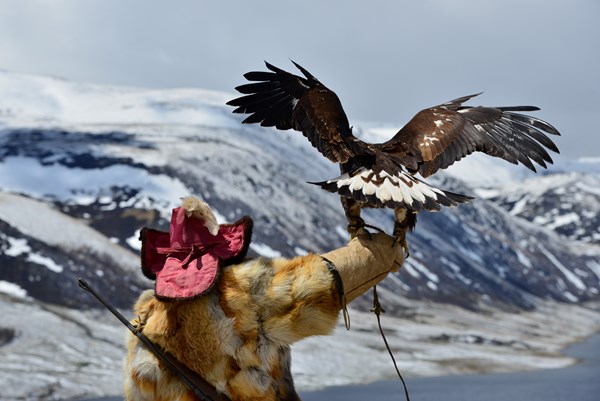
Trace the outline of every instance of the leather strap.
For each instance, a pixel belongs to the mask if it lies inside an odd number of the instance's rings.
[[[336,267],[333,262],[326,258],[321,255],[318,255],[323,259],[332,275],[335,283],[336,291],[338,292],[340,304],[344,319],[345,327],[349,332],[350,329],[350,317],[347,308],[346,295],[342,279]]]

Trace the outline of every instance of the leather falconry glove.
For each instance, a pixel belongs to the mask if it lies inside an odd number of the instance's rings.
[[[346,303],[350,303],[385,278],[390,271],[396,272],[404,261],[404,256],[401,241],[397,241],[392,237],[383,233],[377,233],[370,236],[362,235],[354,237],[346,246],[321,255],[333,263],[341,278],[343,284]]]

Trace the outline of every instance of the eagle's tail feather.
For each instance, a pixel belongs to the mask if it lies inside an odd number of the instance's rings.
[[[438,211],[443,206],[455,206],[460,203],[464,203],[473,199],[472,197],[443,190],[433,187],[426,183],[407,173],[403,172],[391,175],[383,171],[377,173],[369,169],[361,168],[353,174],[347,173],[326,181],[309,183],[319,186],[330,192],[337,193],[342,196],[354,199],[371,207],[384,208],[382,207],[403,208],[416,213],[424,210],[431,211]]]

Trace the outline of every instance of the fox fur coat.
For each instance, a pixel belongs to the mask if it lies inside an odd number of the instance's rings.
[[[288,401],[301,400],[295,391],[291,371],[290,344],[309,336],[329,334],[334,329],[341,309],[398,267],[404,258],[401,249],[391,237],[377,233],[371,239],[356,237],[347,245],[324,255],[310,254],[291,259],[279,258],[259,258],[224,267],[214,289],[200,297],[181,301],[166,301],[158,299],[152,290],[142,293],[135,305],[134,312],[137,317],[133,324],[141,325],[144,334],[183,364],[201,376],[233,401]],[[127,401],[191,401],[196,399],[191,391],[144,347],[134,335],[130,334],[127,341],[128,352],[125,369],[125,397]]]
[[[177,302],[162,302],[155,298],[153,291],[147,291],[141,295],[135,306],[135,312],[145,323],[143,333],[173,355],[182,363],[196,372],[233,400],[298,400],[290,372],[290,344],[311,335],[328,334],[334,328],[341,305],[340,295],[336,292],[333,276],[319,256],[311,255],[290,261],[259,259],[224,269],[216,291],[192,300]],[[194,400],[193,394],[188,389],[157,363],[155,358],[134,336],[130,336],[126,393],[127,400]]]

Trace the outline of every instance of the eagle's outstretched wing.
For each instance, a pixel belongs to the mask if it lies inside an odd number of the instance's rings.
[[[470,95],[419,112],[390,140],[381,144],[373,145],[399,162],[412,172],[418,172],[424,177],[428,177],[440,169],[444,169],[465,156],[476,151],[484,152],[489,155],[502,158],[514,164],[521,163],[535,172],[534,162],[545,168],[547,163],[552,163],[552,159],[544,148],[559,152],[557,147],[546,134],[561,135],[554,127],[546,122],[537,118],[516,112],[540,110],[533,106],[499,107],[470,107],[461,105],[476,95]]]
[[[233,112],[249,114],[243,123],[258,123],[284,130],[291,129],[301,131],[320,152],[332,161],[341,164],[342,175],[316,184],[327,190],[373,207],[403,208],[416,212],[423,210],[438,210],[442,205],[449,206],[468,201],[469,197],[436,189],[412,176],[416,172],[427,177],[476,151],[502,158],[514,164],[521,163],[535,171],[534,162],[543,167],[552,161],[546,149],[558,152],[558,148],[546,134],[560,135],[554,127],[542,120],[519,113],[539,110],[532,106],[502,107],[469,107],[462,104],[477,95],[466,96],[419,112],[392,139],[380,144],[365,143],[353,136],[348,120],[337,95],[301,66],[294,63],[305,77],[292,74],[265,62],[269,71],[249,72],[243,76],[252,82],[235,88],[244,95],[226,103],[237,108]]]
[[[293,129],[302,132],[321,153],[333,162],[346,163],[351,157],[370,152],[368,146],[352,135],[348,120],[337,95],[325,86],[305,69],[294,62],[295,66],[304,74],[305,78],[294,75],[265,62],[266,66],[271,72],[261,71],[247,72],[244,76],[250,83],[235,88],[244,95],[230,101],[226,104],[237,107],[233,113],[250,114],[242,123],[259,123],[263,126],[273,126],[282,130]]]

